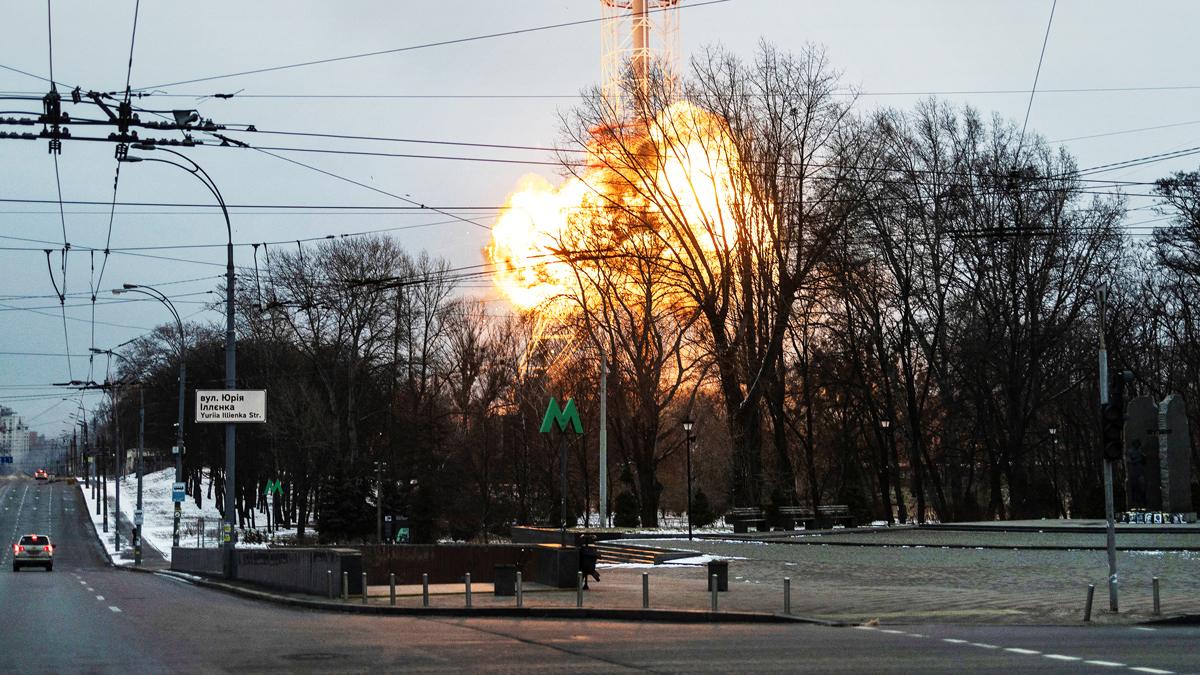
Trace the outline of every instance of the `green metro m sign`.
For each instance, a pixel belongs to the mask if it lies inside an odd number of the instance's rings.
[[[550,433],[555,423],[561,432],[565,433],[569,422],[575,434],[582,434],[583,430],[581,422],[575,403],[573,399],[567,399],[565,406],[560,409],[555,398],[551,398],[540,428],[540,433]]]

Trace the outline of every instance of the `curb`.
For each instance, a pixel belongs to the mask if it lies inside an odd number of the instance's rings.
[[[433,607],[399,607],[388,605],[365,605],[348,602],[316,600],[286,596],[192,575],[180,575],[171,571],[143,569],[137,571],[156,572],[185,580],[196,585],[252,599],[288,606],[308,609],[372,615],[458,617],[462,618],[489,617],[537,618],[548,619],[589,619],[683,623],[795,623],[838,627],[852,625],[848,623],[789,615],[768,613],[665,609],[636,609],[545,607],[481,607],[477,608]]]
[[[1176,616],[1156,619],[1143,622],[1139,625],[1200,625],[1200,614],[1185,614]]]

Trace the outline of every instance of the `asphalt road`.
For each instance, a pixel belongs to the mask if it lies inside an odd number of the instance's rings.
[[[1035,671],[1200,672],[1200,628],[984,626],[883,626],[879,628],[835,628],[811,625],[709,625],[597,621],[384,617],[300,610],[247,600],[161,575],[130,572],[107,567],[83,512],[78,489],[61,483],[39,485],[28,479],[0,479],[0,537],[7,538],[0,564],[0,672],[141,672],[318,671],[322,672],[409,671],[592,672],[627,671],[686,672],[1031,672]],[[55,570],[11,572],[11,540],[30,531],[47,534],[57,543]]]

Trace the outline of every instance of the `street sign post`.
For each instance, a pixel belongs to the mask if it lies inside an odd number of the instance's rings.
[[[266,422],[266,390],[196,390],[196,423],[240,423],[244,422],[261,423]]]

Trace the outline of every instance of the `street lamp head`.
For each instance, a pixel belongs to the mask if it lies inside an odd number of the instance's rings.
[[[123,289],[128,290],[139,288],[138,284],[124,283],[122,286]]]
[[[879,423],[881,428],[886,429],[890,428],[891,422],[889,419],[882,419]]]
[[[106,351],[95,347],[91,347],[90,346],[89,351],[94,354],[104,354],[105,352]]]
[[[128,155],[118,158],[118,162],[129,163],[136,163],[144,161],[143,158],[135,156]]]
[[[155,144],[145,143],[133,143],[130,147],[140,150],[147,151],[151,151],[156,150]]]
[[[125,293],[127,289],[112,289],[111,292],[114,295],[120,295]]]
[[[694,422],[689,418],[685,418],[682,422],[683,430],[684,428],[685,433],[690,433],[692,429]]]
[[[1049,434],[1052,436],[1056,436],[1057,432],[1057,428],[1055,427],[1050,427],[1049,430]]]

